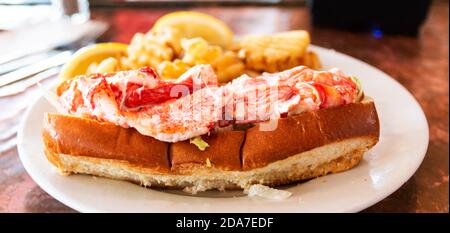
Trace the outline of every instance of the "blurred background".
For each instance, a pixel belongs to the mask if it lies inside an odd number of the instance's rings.
[[[204,7],[219,6],[226,7],[251,5],[256,6],[307,7],[311,14],[312,24],[319,26],[332,27],[351,30],[371,30],[377,33],[395,33],[416,35],[422,22],[426,16],[432,0],[415,0],[411,1],[399,0],[395,1],[383,0],[370,0],[366,1],[348,0],[341,0],[337,1],[327,0],[229,0],[222,1],[210,0],[186,0],[180,1],[162,0],[43,0],[0,0],[1,7],[0,11],[1,15],[0,28],[5,30],[14,28],[25,24],[34,23],[59,16],[69,16],[74,20],[82,21],[88,19],[90,15],[89,8],[109,8],[113,7],[126,8],[167,8]]]
[[[144,0],[0,0],[0,212],[69,212],[73,211],[48,195],[37,186],[26,173],[18,158],[16,144],[16,132],[24,111],[31,101],[41,94],[36,86],[37,81],[48,87],[57,81],[56,76],[63,65],[77,49],[93,43],[110,41],[128,43],[137,32],[147,32],[159,17],[170,12],[180,10],[193,10],[210,14],[227,23],[236,35],[255,33],[264,34],[297,29],[309,30],[313,44],[343,52],[371,64],[389,74],[407,88],[416,98],[424,109],[430,124],[430,145],[424,162],[415,175],[399,191],[365,211],[370,212],[448,212],[448,23],[448,0],[364,0],[228,0],[224,1],[206,0],[184,0],[180,1]]]

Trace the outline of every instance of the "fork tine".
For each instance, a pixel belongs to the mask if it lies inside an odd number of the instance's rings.
[[[4,64],[0,64],[0,75],[2,75],[8,73],[26,66],[40,61],[50,57],[56,54],[55,51],[50,51],[46,52],[29,55]]]
[[[30,87],[41,81],[57,75],[60,70],[61,65],[56,67],[52,68],[32,76],[30,78],[19,81],[3,87],[0,87],[0,97],[4,97],[14,95],[21,93]]]
[[[72,53],[71,51],[65,51],[56,55],[37,63],[28,66],[12,72],[6,74],[0,77],[0,87],[4,86],[29,77],[33,75],[46,70],[50,68],[64,64],[70,57]]]
[[[10,129],[4,130],[4,131],[0,133],[0,141],[3,141],[12,137],[17,133],[18,128],[18,124],[14,126],[9,128]]]
[[[30,55],[36,54],[36,53],[40,52],[39,50],[33,51],[28,51],[24,49],[20,49],[22,50],[17,50],[14,52],[12,52],[5,54],[0,55],[0,65],[2,65],[13,61],[24,57]]]
[[[0,156],[2,153],[14,148],[17,144],[17,138],[15,135],[14,137],[4,142],[0,143]]]

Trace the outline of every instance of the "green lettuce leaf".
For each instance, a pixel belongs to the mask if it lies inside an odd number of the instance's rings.
[[[357,96],[357,100],[360,101],[364,98],[364,92],[363,92],[361,83],[357,77],[353,76],[351,76],[350,79],[356,84],[358,92]]]
[[[199,150],[203,151],[207,148],[205,147],[209,147],[209,144],[200,137],[202,136],[198,136],[190,139],[190,143],[195,145],[197,146]]]

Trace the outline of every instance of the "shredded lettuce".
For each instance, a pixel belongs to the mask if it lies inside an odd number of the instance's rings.
[[[361,83],[357,77],[353,76],[351,76],[350,79],[356,84],[358,92],[357,96],[357,100],[360,101],[364,98],[364,92],[363,92]]]
[[[199,150],[203,151],[207,148],[205,147],[209,147],[209,144],[200,137],[202,136],[198,136],[190,139],[190,143],[195,145],[197,146]]]

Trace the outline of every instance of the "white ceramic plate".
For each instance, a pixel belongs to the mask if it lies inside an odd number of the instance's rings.
[[[423,160],[428,144],[429,137],[427,121],[421,108],[413,97],[405,88],[381,71],[365,63],[343,54],[315,46],[311,48],[317,52],[325,68],[339,67],[347,74],[357,76],[361,81],[366,94],[374,98],[381,123],[381,135],[379,143],[365,155],[364,160],[355,168],[342,173],[330,175],[299,184],[282,187],[294,194],[284,201],[269,200],[257,197],[247,197],[236,191],[222,193],[214,191],[206,192],[199,196],[191,196],[178,192],[148,189],[126,182],[94,177],[85,175],[60,176],[44,156],[41,135],[41,123],[45,112],[54,112],[54,108],[42,97],[36,100],[27,111],[18,133],[18,146],[20,157],[27,171],[37,184],[55,198],[73,209],[83,212],[356,212],[364,209],[383,199],[396,190],[412,176]]]

